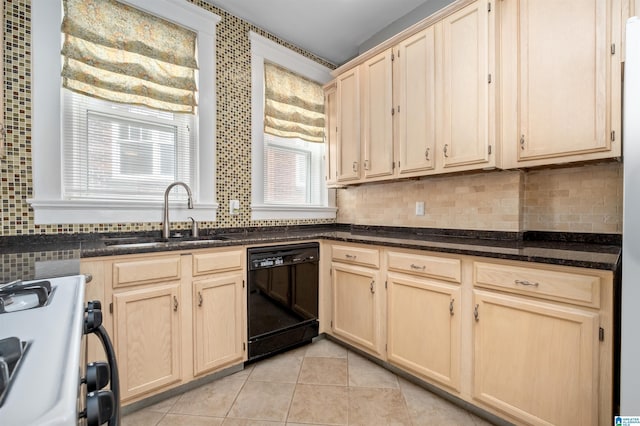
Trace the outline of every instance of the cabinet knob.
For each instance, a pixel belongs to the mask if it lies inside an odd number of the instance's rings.
[[[202,294],[199,290],[198,295],[198,305],[200,308],[203,304],[203,299]]]
[[[431,149],[427,148],[426,147],[425,154],[425,160],[429,160],[429,150]]]
[[[364,163],[364,170],[369,170],[369,160],[365,160]]]
[[[475,321],[479,321],[479,314],[478,310],[479,308],[479,304],[476,304],[474,308],[473,314],[475,319]]]
[[[454,315],[454,303],[455,299],[452,298],[450,301],[449,309],[451,317],[452,316]]]
[[[373,295],[375,292],[374,283],[376,282],[372,281],[370,284],[370,290]]]
[[[356,161],[354,161],[352,166],[353,170],[353,172],[357,172],[358,170],[358,162]]]
[[[176,296],[173,296],[173,308],[174,312],[177,312],[178,308],[179,305],[178,300]]]
[[[448,144],[445,144],[443,150],[445,159],[446,158],[448,158]]]
[[[521,149],[524,150],[525,148],[524,143],[525,145],[525,136],[523,135],[521,135],[520,142]]]

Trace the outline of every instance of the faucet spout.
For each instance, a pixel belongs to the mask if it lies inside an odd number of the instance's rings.
[[[193,209],[192,191],[189,186],[185,182],[177,181],[170,184],[166,189],[164,195],[164,214],[163,225],[162,238],[168,239],[170,236],[170,223],[169,218],[168,197],[170,192],[172,188],[176,186],[180,186],[184,187],[186,191],[188,196],[188,200],[187,205],[188,209]]]

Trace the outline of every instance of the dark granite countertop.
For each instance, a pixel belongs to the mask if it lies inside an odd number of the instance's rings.
[[[0,254],[2,258],[2,272],[0,282],[6,282],[17,278],[26,279],[70,275],[79,273],[80,258],[180,250],[192,250],[204,248],[285,243],[306,240],[327,240],[431,251],[453,254],[525,261],[617,271],[621,256],[621,236],[617,235],[529,232],[522,233],[452,230],[331,225],[212,230],[198,239],[173,239],[169,242],[161,240],[156,233],[122,234],[92,234],[49,236],[0,237]]]

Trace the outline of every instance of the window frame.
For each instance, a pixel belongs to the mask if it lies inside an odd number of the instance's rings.
[[[264,61],[273,62],[312,80],[325,84],[332,79],[330,69],[264,37],[254,32],[250,32],[251,52],[252,104],[252,126],[251,203],[251,220],[258,220],[296,219],[300,220],[311,219],[335,219],[337,211],[335,204],[335,189],[326,189],[326,181],[321,182],[321,191],[327,191],[325,206],[277,205],[264,203],[263,179],[264,175]]]
[[[162,196],[153,201],[109,199],[85,200],[63,200],[62,166],[63,162],[61,105],[62,89],[60,72],[62,68],[61,45],[62,0],[32,0],[32,130],[33,198],[27,200],[34,210],[34,224],[69,224],[143,222],[162,222]],[[133,6],[191,29],[197,33],[199,71],[198,75],[197,156],[197,200],[192,211],[186,208],[186,203],[174,203],[170,205],[172,220],[186,221],[190,215],[201,221],[215,221],[217,212],[215,172],[216,150],[216,90],[216,50],[215,33],[220,17],[193,4],[168,0],[119,0]]]

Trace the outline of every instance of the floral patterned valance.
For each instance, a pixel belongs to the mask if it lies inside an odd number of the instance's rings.
[[[286,138],[298,138],[312,142],[324,143],[324,94],[321,85],[274,64],[265,61],[264,68],[265,82],[264,133]]]
[[[90,96],[115,102],[142,105],[165,111],[193,113],[197,104],[196,74],[197,70],[196,49],[197,34],[190,30],[115,0],[64,0],[64,17],[62,25],[64,40],[62,51],[64,62],[62,73],[63,87]]]

